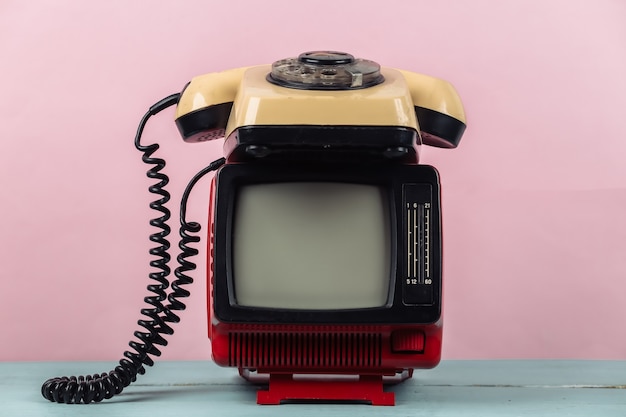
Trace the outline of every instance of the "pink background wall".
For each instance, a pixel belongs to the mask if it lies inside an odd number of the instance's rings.
[[[138,122],[149,105],[166,95],[180,90],[193,75],[241,66],[260,64],[314,49],[339,49],[392,66],[445,78],[458,88],[466,107],[470,127],[457,150],[424,149],[422,161],[439,167],[444,185],[445,267],[445,358],[549,358],[626,359],[626,115],[626,3],[620,0],[584,1],[316,1],[305,7],[290,1],[116,1],[106,2],[50,1],[3,1],[0,5],[0,208],[0,280],[0,360],[118,360],[136,326],[147,282],[150,213],[145,168],[131,142]],[[177,202],[188,179],[209,161],[221,156],[221,142],[191,145],[182,142],[173,124],[171,108],[147,127],[145,142],[160,141],[172,181],[173,201]],[[164,359],[209,359],[209,343],[206,337],[204,267],[196,272],[189,307],[163,355]],[[191,201],[190,218],[205,222],[208,181],[197,189]]]

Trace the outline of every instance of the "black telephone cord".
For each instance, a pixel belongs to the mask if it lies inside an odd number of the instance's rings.
[[[181,200],[180,219],[180,238],[179,247],[181,251],[177,258],[179,265],[173,272],[177,279],[172,283],[169,295],[165,292],[171,286],[167,278],[171,271],[168,264],[171,259],[169,254],[170,244],[167,238],[171,230],[167,223],[172,213],[165,206],[171,195],[164,189],[170,179],[162,171],[166,164],[165,160],[151,156],[159,149],[159,144],[141,145],[140,141],[145,126],[150,117],[171,106],[177,104],[180,94],[173,94],[154,104],[140,121],[135,138],[135,146],[142,154],[142,161],[152,167],[146,172],[148,178],[158,181],[149,187],[149,192],[161,197],[150,203],[150,208],[160,213],[160,216],[150,220],[150,224],[160,230],[151,234],[149,239],[159,245],[150,249],[149,253],[157,258],[150,261],[150,266],[158,270],[149,274],[149,278],[157,283],[146,286],[151,295],[143,299],[151,307],[141,309],[141,313],[146,319],[137,320],[143,330],[134,331],[134,335],[138,340],[131,340],[128,345],[133,349],[125,351],[117,366],[111,372],[84,376],[57,377],[49,379],[42,385],[41,392],[44,397],[53,402],[72,404],[98,402],[118,394],[126,387],[136,380],[138,374],[145,374],[145,366],[151,366],[155,363],[151,356],[160,356],[161,352],[158,347],[168,345],[164,335],[171,335],[174,331],[170,324],[179,322],[181,318],[173,312],[184,310],[186,305],[178,299],[187,297],[191,294],[182,287],[194,281],[185,273],[195,269],[196,265],[187,259],[198,254],[198,250],[187,245],[199,242],[200,238],[189,233],[199,233],[200,225],[195,222],[187,222],[185,218],[187,201],[194,186],[204,175],[219,168],[225,162],[224,158],[217,159],[193,177],[187,186]],[[163,303],[166,299],[170,302],[166,307]]]

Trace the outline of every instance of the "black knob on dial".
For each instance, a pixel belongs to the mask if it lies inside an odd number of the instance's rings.
[[[299,55],[298,60],[303,63],[307,64],[318,65],[343,65],[353,63],[355,58],[350,54],[342,52],[332,51],[313,51],[311,52],[306,52]]]

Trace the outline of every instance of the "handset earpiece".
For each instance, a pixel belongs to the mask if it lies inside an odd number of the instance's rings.
[[[450,83],[440,79],[421,74],[400,70],[408,84],[415,109],[423,144],[444,148],[453,148],[457,147],[466,127],[466,121],[464,109],[458,93]]]
[[[181,135],[186,142],[203,142],[224,137],[226,127],[231,111],[243,74],[247,68],[239,68],[221,72],[205,74],[194,78],[184,88],[177,106],[175,121]]]

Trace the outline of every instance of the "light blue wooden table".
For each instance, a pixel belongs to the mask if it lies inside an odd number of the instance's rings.
[[[362,416],[495,416],[583,416],[587,417],[626,416],[626,361],[445,361],[434,370],[416,371],[412,380],[390,387],[396,394],[396,407],[376,407],[360,404],[285,404],[277,406],[256,406],[256,386],[250,385],[239,378],[235,369],[220,368],[209,362],[159,362],[120,395],[102,403],[87,405],[69,405],[50,403],[40,395],[40,384],[49,377],[71,374],[82,374],[109,371],[114,363],[0,363],[0,417],[51,416],[103,416],[110,417],[149,416],[153,417],[236,416]]]

